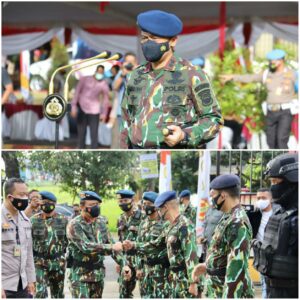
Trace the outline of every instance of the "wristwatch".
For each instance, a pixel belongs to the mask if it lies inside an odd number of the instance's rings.
[[[180,143],[181,145],[186,146],[188,144],[189,140],[189,136],[184,130],[184,138]]]

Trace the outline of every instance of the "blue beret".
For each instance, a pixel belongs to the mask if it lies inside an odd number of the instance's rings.
[[[286,56],[286,52],[283,50],[279,49],[275,49],[271,51],[267,54],[266,58],[269,60],[278,60],[282,59]]]
[[[179,198],[185,197],[189,197],[191,194],[190,190],[186,189],[187,190],[183,190],[179,195]]]
[[[129,190],[120,190],[115,193],[117,194],[119,199],[128,198],[134,198],[132,197],[136,194],[133,191]]]
[[[154,203],[155,207],[160,207],[162,206],[168,201],[176,199],[176,191],[167,191],[160,194],[159,195],[156,199]]]
[[[203,67],[205,63],[205,59],[202,57],[198,57],[200,58],[196,58],[191,61],[192,64],[196,66],[199,66]]]
[[[143,197],[144,200],[147,200],[152,202],[153,204],[158,196],[158,193],[157,193],[150,191],[148,192],[144,192]]]
[[[98,202],[102,202],[102,198],[96,193],[92,191],[83,191],[79,193],[80,200],[97,200]]]
[[[211,183],[210,184],[210,188],[213,189],[217,189],[215,190],[221,189],[234,188],[232,187],[240,186],[241,184],[240,178],[238,176],[231,174],[223,174],[225,175],[221,175],[213,179]]]
[[[158,10],[151,10],[142,13],[137,16],[137,24],[143,31],[148,32],[156,36],[163,37],[172,37],[176,36],[181,33],[183,26],[182,22],[176,15],[162,11]]]
[[[42,191],[38,193],[41,195],[41,196],[43,200],[49,200],[55,202],[57,202],[57,198],[56,197],[53,193],[46,191]]]

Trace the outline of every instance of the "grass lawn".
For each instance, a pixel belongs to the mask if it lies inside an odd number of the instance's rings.
[[[56,195],[58,199],[58,203],[61,204],[67,203],[67,204],[71,205],[73,204],[73,200],[72,196],[68,193],[64,191],[62,191],[59,185],[53,185],[53,183],[45,182],[38,184],[34,182],[28,182],[29,188],[29,190],[34,189],[36,189],[40,191],[46,190],[51,192]],[[101,205],[101,215],[102,215],[108,218],[109,224],[108,224],[110,232],[116,232],[117,230],[116,226],[117,222],[117,219],[121,213],[122,212],[118,205],[116,200],[106,200],[104,199]],[[74,202],[75,203],[79,203],[79,198],[76,198]]]

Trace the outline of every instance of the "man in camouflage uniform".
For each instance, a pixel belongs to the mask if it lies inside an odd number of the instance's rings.
[[[207,298],[253,298],[254,294],[253,285],[249,275],[248,262],[250,251],[250,244],[252,237],[252,229],[246,213],[239,203],[240,187],[240,179],[235,175],[225,175],[219,176],[212,181],[210,186],[211,190],[210,194],[213,200],[213,205],[219,210],[223,211],[224,213],[216,228],[211,242],[208,249],[205,264],[199,264],[195,269],[193,275],[194,281],[199,274],[207,273],[207,277],[206,281],[207,287]]]
[[[119,206],[124,212],[119,218],[117,222],[118,235],[120,243],[126,240],[136,241],[138,234],[138,228],[142,219],[142,212],[134,205],[133,201],[133,197],[135,193],[129,190],[120,190],[116,192]],[[118,281],[119,283],[119,290],[120,298],[133,298],[133,291],[136,285],[135,255],[134,251],[128,251],[124,257],[123,266],[129,266],[131,274],[130,279],[123,276],[123,272],[122,267]]]
[[[127,240],[122,243],[125,250],[129,250],[133,249],[137,251],[137,269],[141,269],[140,262],[143,261],[145,266],[145,272],[142,283],[146,289],[145,298],[170,298],[169,278],[168,280],[169,272],[169,267],[170,265],[168,260],[166,243],[165,238],[165,224],[159,219],[157,211],[154,205],[155,200],[159,194],[152,192],[145,192],[143,196],[144,209],[147,216],[146,220],[140,224],[137,241],[133,242]]]
[[[180,205],[180,211],[185,217],[189,219],[194,226],[196,226],[197,209],[191,205],[190,201],[190,197],[191,193],[189,190],[184,190],[180,193],[179,197]]]
[[[142,13],[137,17],[137,23],[141,30],[141,46],[147,62],[130,72],[122,104],[121,148],[131,148],[135,149],[146,148],[169,148],[173,149],[202,148],[217,135],[223,123],[219,105],[212,90],[211,85],[206,75],[200,68],[177,56],[174,52],[178,34],[182,31],[182,22],[177,16],[161,11],[156,10]]]
[[[42,212],[36,214],[31,217],[32,227],[33,248],[33,252],[37,278],[36,289],[36,298],[47,298],[48,296],[47,287],[50,286],[51,298],[64,298],[64,277],[66,268],[65,263],[65,254],[67,246],[66,228],[68,221],[67,217],[55,211],[55,206],[57,199],[51,192],[43,191],[39,193],[42,199],[41,208]]]
[[[199,296],[197,283],[192,278],[192,273],[194,268],[198,262],[195,229],[191,222],[179,212],[179,204],[176,198],[176,191],[168,191],[159,195],[155,201],[155,205],[158,209],[158,212],[162,220],[168,222],[167,231],[165,235],[167,248],[167,253],[170,265],[170,273],[169,275],[171,298],[192,298],[195,296]]]
[[[119,251],[123,249],[121,243],[113,244],[113,240],[108,231],[106,225],[106,220],[99,216],[100,211],[99,204],[103,201],[95,192],[89,191],[80,192],[80,198],[81,214],[70,221],[67,228],[67,236],[69,241],[68,250],[73,258],[71,269],[70,277],[72,288],[72,298],[102,298],[102,294],[104,285],[105,269],[103,262],[104,260],[104,255],[114,255],[114,251]],[[117,256],[112,257],[120,263]]]

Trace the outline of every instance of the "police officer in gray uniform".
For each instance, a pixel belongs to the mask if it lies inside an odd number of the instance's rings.
[[[281,154],[269,162],[267,166],[266,175],[271,179],[271,187],[272,197],[274,202],[282,206],[275,210],[268,222],[266,227],[263,241],[253,240],[254,258],[254,267],[266,277],[267,289],[267,298],[298,298],[298,154]]]
[[[32,298],[34,294],[36,277],[34,265],[32,246],[31,225],[30,221],[23,212],[28,204],[28,188],[22,179],[12,178],[5,183],[5,199],[2,205],[2,218],[1,222],[2,226],[2,298]]]
[[[286,52],[280,49],[275,49],[268,53],[266,57],[269,62],[269,69],[259,74],[241,75],[223,75],[219,77],[225,81],[232,80],[247,83],[256,81],[265,84],[268,92],[266,101],[267,103],[266,127],[267,142],[270,149],[288,149],[287,145],[291,130],[291,125],[293,117],[291,113],[291,109],[292,105],[291,101],[296,98],[295,93],[296,73],[285,65],[285,60]]]

